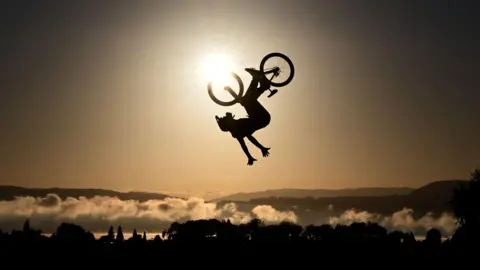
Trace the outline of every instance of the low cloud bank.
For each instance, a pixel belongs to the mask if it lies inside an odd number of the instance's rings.
[[[157,232],[166,228],[174,221],[182,222],[187,220],[210,219],[229,219],[233,223],[247,223],[253,218],[259,218],[268,223],[277,223],[284,220],[297,223],[297,216],[291,211],[281,212],[268,205],[260,205],[255,207],[249,212],[239,211],[234,203],[227,204],[220,207],[215,203],[208,203],[199,198],[182,199],[178,198],[167,198],[163,200],[153,200],[141,202],[131,200],[123,201],[114,197],[97,196],[92,198],[68,198],[63,200],[55,194],[50,194],[43,198],[25,197],[19,197],[12,201],[0,201],[0,226],[5,232],[14,229],[21,229],[22,225],[26,218],[30,218],[30,223],[33,228],[40,229],[46,233],[54,232],[57,226],[62,222],[72,222],[82,226],[89,231],[102,232],[108,230],[109,226],[122,225],[125,230],[143,230]]]
[[[0,228],[5,232],[15,229],[21,229],[24,221],[29,217],[31,226],[46,233],[53,233],[61,222],[71,222],[79,225],[92,232],[106,232],[111,225],[116,226],[121,225],[125,231],[131,231],[135,228],[140,231],[159,232],[168,227],[172,222],[203,219],[227,219],[236,224],[249,222],[253,218],[259,218],[268,224],[288,221],[306,225],[302,220],[308,220],[315,216],[316,225],[328,223],[333,224],[349,224],[353,222],[375,222],[390,230],[410,231],[418,235],[423,235],[431,228],[438,228],[444,235],[451,236],[456,229],[454,217],[448,213],[436,218],[432,215],[427,215],[419,219],[414,219],[412,209],[403,209],[389,216],[384,216],[364,211],[349,210],[339,214],[334,214],[334,205],[323,212],[307,212],[296,209],[297,214],[292,211],[280,211],[269,205],[257,205],[246,210],[240,211],[235,203],[221,205],[198,198],[183,199],[179,198],[167,198],[163,200],[152,200],[144,202],[129,200],[123,200],[113,197],[98,196],[91,198],[68,198],[63,200],[55,194],[50,194],[43,198],[25,197],[19,197],[12,201],[0,201]]]
[[[413,209],[405,208],[396,212],[390,216],[385,216],[365,211],[358,212],[354,210],[349,210],[336,217],[330,217],[328,221],[331,225],[339,224],[343,224],[347,225],[356,222],[375,222],[391,231],[396,230],[406,232],[412,232],[415,234],[425,235],[428,230],[432,228],[438,229],[446,236],[452,236],[456,229],[456,225],[454,216],[448,213],[444,213],[438,217],[435,218],[432,214],[428,214],[418,219],[414,219],[413,214]]]

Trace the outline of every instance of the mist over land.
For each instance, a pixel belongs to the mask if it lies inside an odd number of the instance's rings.
[[[210,201],[195,197],[185,198],[173,197],[163,194],[137,192],[125,193],[108,190],[92,189],[65,189],[59,188],[35,189],[7,186],[0,187],[0,227],[5,231],[20,229],[26,218],[30,219],[31,225],[47,233],[52,233],[61,222],[71,222],[80,225],[89,231],[101,233],[106,232],[111,225],[116,226],[120,225],[127,231],[137,230],[151,232],[161,232],[174,222],[183,222],[188,220],[211,219],[230,220],[234,224],[246,223],[257,217],[268,224],[275,224],[284,221],[294,222],[303,226],[329,224],[349,224],[353,222],[375,222],[391,230],[411,231],[418,235],[423,235],[431,228],[438,228],[445,235],[451,235],[455,229],[455,222],[448,205],[453,189],[466,181],[435,181],[423,187],[407,192],[408,188],[325,190],[301,191],[307,194],[320,194],[315,197],[295,197],[296,189],[289,198],[287,190],[262,192],[272,197],[259,197],[256,192],[252,194],[252,199],[241,201],[230,200],[226,197]],[[245,198],[250,194],[242,194]]]

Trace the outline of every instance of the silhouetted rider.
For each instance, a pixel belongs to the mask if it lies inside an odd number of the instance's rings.
[[[252,165],[256,159],[252,157],[245,143],[244,138],[246,137],[261,150],[264,157],[269,155],[269,148],[263,146],[251,135],[258,130],[266,127],[270,123],[271,117],[268,111],[259,103],[258,99],[262,93],[270,88],[270,82],[261,71],[250,68],[244,69],[252,75],[252,80],[245,94],[241,99],[240,103],[245,109],[248,115],[248,118],[234,119],[234,115],[228,111],[224,117],[215,116],[220,129],[225,132],[230,132],[232,136],[239,141],[244,152],[248,156],[248,161],[247,165]]]

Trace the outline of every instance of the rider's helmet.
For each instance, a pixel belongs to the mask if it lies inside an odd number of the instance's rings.
[[[220,118],[221,117],[215,116],[217,123],[219,127],[222,131],[226,132],[230,130],[230,124],[233,119],[236,116],[231,114],[233,113],[227,112],[225,116]]]

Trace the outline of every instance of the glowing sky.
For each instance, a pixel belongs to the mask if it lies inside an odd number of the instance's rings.
[[[83,187],[188,193],[248,191],[275,188],[336,188],[366,186],[419,186],[434,180],[468,177],[470,170],[479,165],[480,67],[480,9],[477,1],[394,1],[256,1],[139,1],[8,1],[0,10],[0,165],[0,183],[34,187]],[[247,160],[237,141],[217,127],[214,116],[232,112],[239,118],[247,115],[238,104],[229,108],[216,105],[207,94],[205,77],[202,72],[207,56],[213,54],[227,55],[247,86],[249,77],[244,68],[258,66],[263,56],[273,51],[281,52],[291,57],[296,69],[295,79],[272,98],[261,97],[261,101],[272,115],[271,125],[256,134],[256,138],[271,149],[271,155],[264,159],[254,145],[248,144],[252,155],[258,159],[252,168],[246,166]]]

